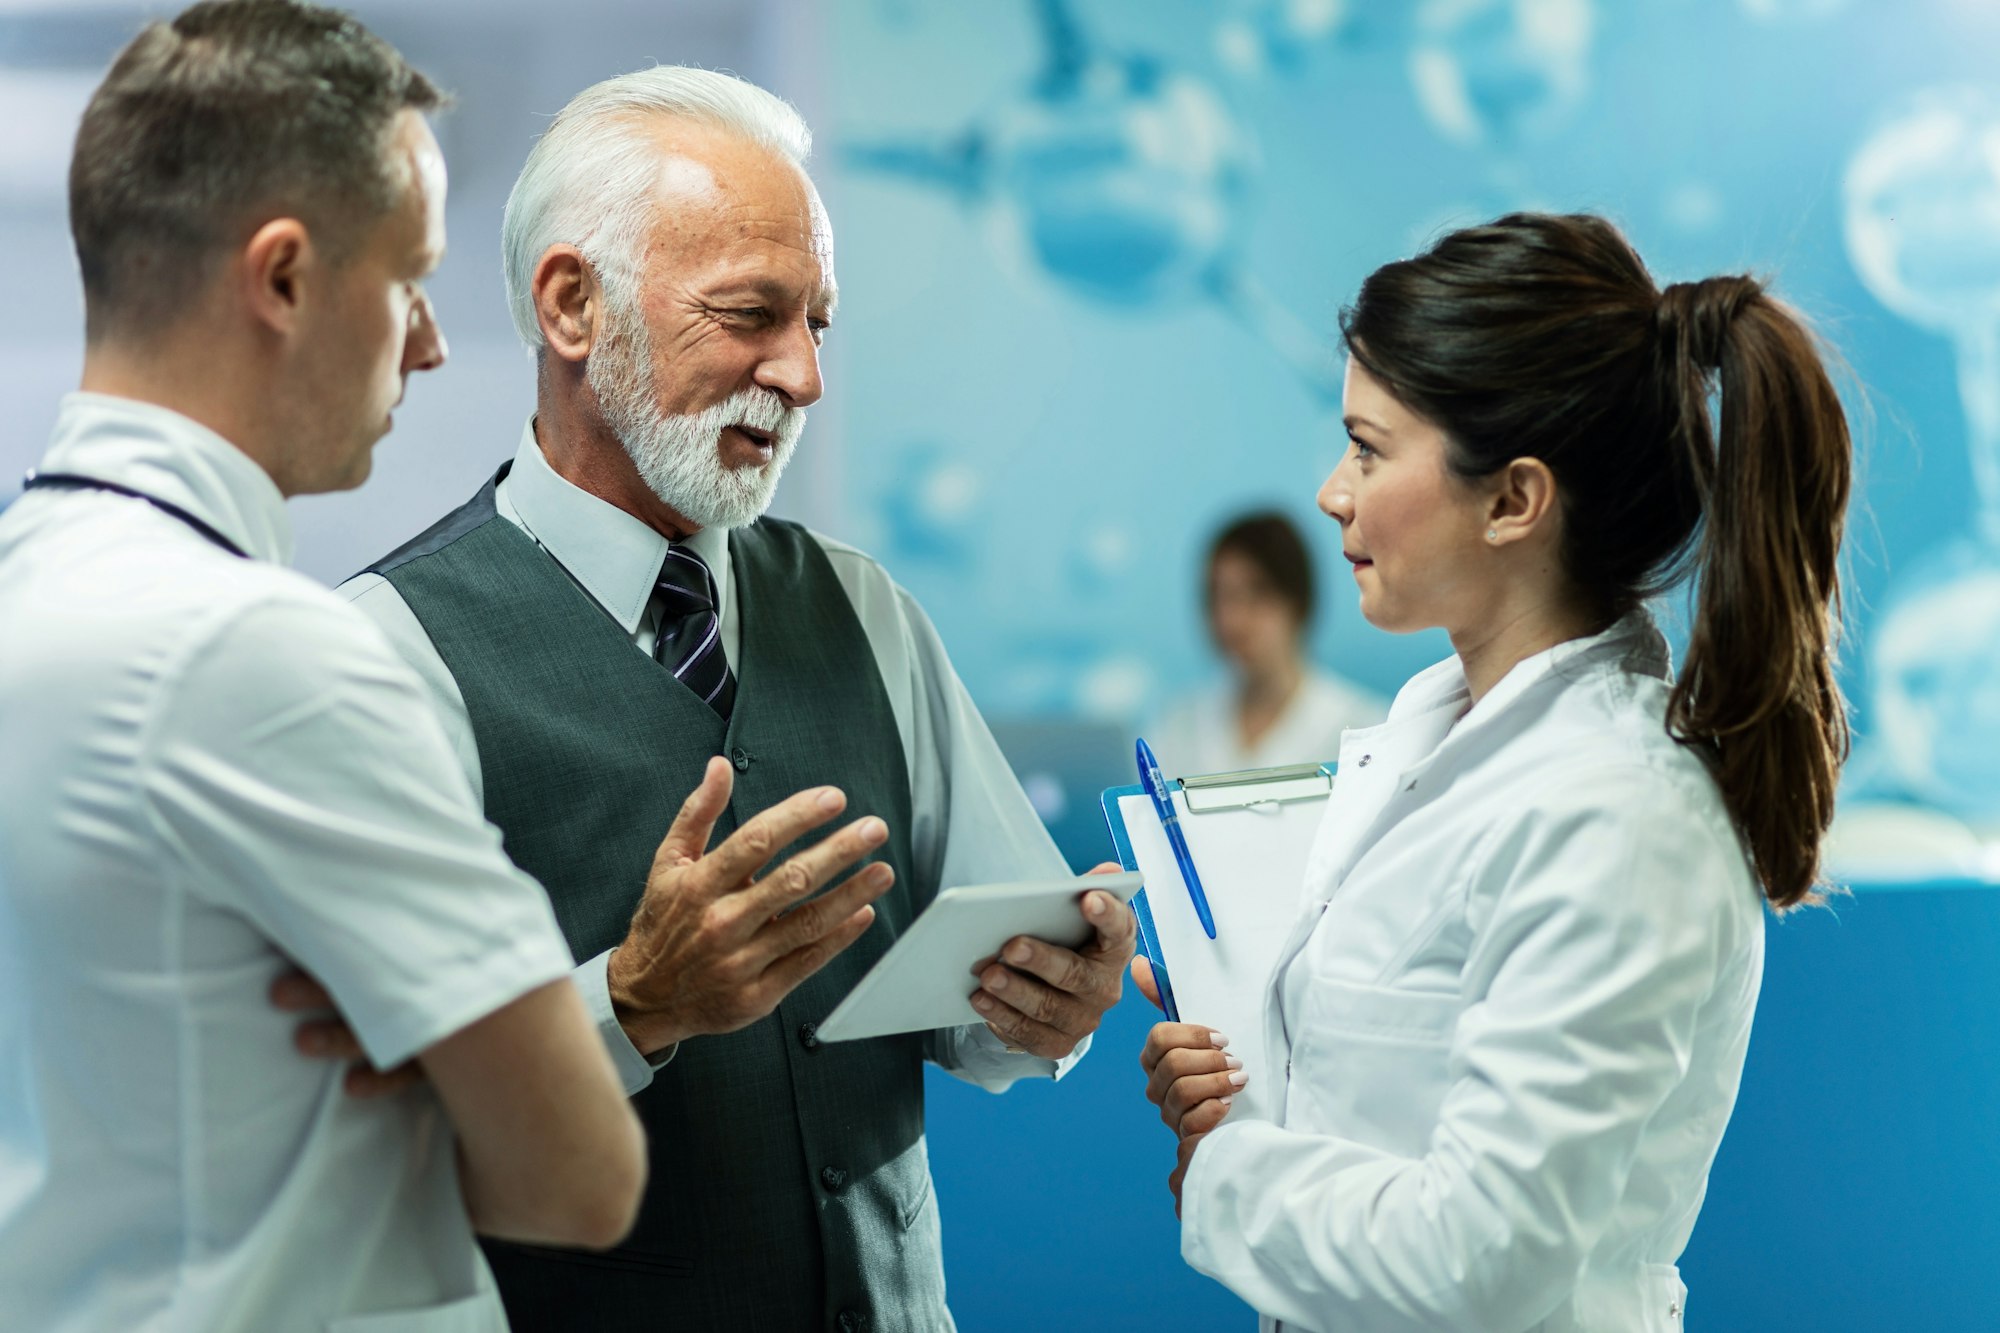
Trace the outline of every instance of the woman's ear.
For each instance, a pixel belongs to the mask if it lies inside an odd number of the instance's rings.
[[[1498,545],[1521,540],[1538,532],[1551,532],[1559,518],[1560,494],[1553,472],[1539,459],[1525,457],[1513,460],[1496,475],[1487,513],[1487,537],[1493,544]]]

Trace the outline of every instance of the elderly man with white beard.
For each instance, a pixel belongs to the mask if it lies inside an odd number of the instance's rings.
[[[984,1025],[849,1043],[820,1043],[814,1029],[942,886],[1067,873],[915,601],[862,552],[763,513],[822,386],[817,356],[836,304],[830,224],[804,167],[810,136],[794,110],[768,93],[723,74],[665,66],[607,81],[577,96],[534,149],[510,197],[503,228],[508,288],[517,329],[537,355],[537,405],[511,461],[469,502],[344,586],[425,680],[509,854],[547,886],[607,1043],[649,1131],[652,1176],[636,1230],[620,1249],[590,1256],[495,1242],[487,1250],[516,1331],[950,1329],[923,1129],[922,1062],[998,1092],[1021,1077],[1058,1079],[1084,1052],[1134,950],[1131,916],[1106,894],[1081,897],[1094,941],[1077,951],[1017,940],[977,974]],[[893,882],[865,935],[750,1026],[655,963],[716,923],[642,891],[661,819],[682,808],[697,831],[685,857],[791,792],[823,783],[846,793],[850,825],[876,844],[866,875]]]

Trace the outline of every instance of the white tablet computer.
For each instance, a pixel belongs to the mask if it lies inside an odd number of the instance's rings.
[[[817,1038],[827,1041],[849,1040],[984,1022],[969,1000],[979,986],[971,970],[976,961],[995,955],[1007,942],[1022,934],[1072,949],[1089,942],[1094,933],[1079,911],[1080,894],[1097,889],[1127,904],[1143,883],[1140,873],[1124,873],[953,888],[942,892],[912,923],[908,930],[817,1028]]]

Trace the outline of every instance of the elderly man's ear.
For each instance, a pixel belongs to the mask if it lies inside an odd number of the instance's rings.
[[[569,362],[581,362],[586,358],[599,331],[604,311],[603,292],[593,269],[578,248],[564,243],[551,246],[542,256],[535,269],[532,282],[533,305],[542,335],[551,353]]]

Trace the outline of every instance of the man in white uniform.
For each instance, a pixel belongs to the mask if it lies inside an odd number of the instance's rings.
[[[85,281],[88,336],[82,391],[67,398],[43,464],[0,524],[0,1330],[503,1333],[506,1321],[472,1231],[553,1246],[610,1246],[629,1230],[643,1180],[643,1137],[568,973],[573,965],[541,888],[500,853],[418,683],[364,616],[291,570],[285,497],[359,485],[409,373],[439,366],[445,350],[421,283],[443,254],[443,163],[424,116],[439,94],[389,47],[341,14],[287,0],[222,0],[148,28],[121,54],[82,119],[72,171],[72,224]],[[376,1066],[418,1061],[426,1078],[369,1101],[347,1096],[342,1066],[300,1059],[268,991],[297,963],[318,976]],[[756,864],[728,843],[703,856],[708,830],[697,807],[669,833],[651,887],[671,900],[713,905],[746,883]],[[753,931],[744,943],[780,962],[718,1010],[756,1006],[842,938],[800,938]],[[837,792],[804,792],[754,832],[779,846],[840,808]],[[818,920],[852,936],[868,922],[862,884],[825,898]],[[850,838],[782,880],[807,893],[863,849]],[[763,923],[792,902],[777,890],[741,892],[744,917]]]

